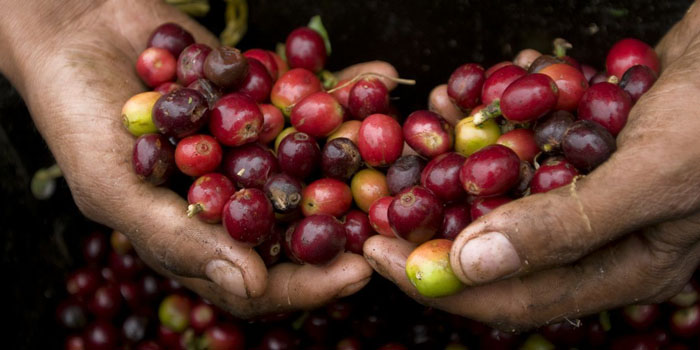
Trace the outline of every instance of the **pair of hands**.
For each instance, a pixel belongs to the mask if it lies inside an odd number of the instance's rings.
[[[87,217],[126,233],[142,258],[153,268],[173,278],[232,313],[242,317],[316,307],[332,299],[355,293],[369,281],[373,268],[419,302],[510,330],[524,329],[568,317],[574,317],[625,304],[661,301],[673,295],[686,283],[700,261],[700,198],[696,192],[700,182],[700,148],[692,146],[700,125],[693,99],[700,94],[700,36],[700,10],[692,10],[670,31],[658,46],[663,72],[656,84],[632,109],[627,126],[617,138],[618,151],[594,172],[568,187],[514,201],[477,220],[462,232],[453,245],[451,260],[454,271],[469,287],[457,295],[436,299],[421,298],[405,276],[405,259],[414,247],[406,242],[377,235],[365,243],[365,258],[347,252],[327,266],[280,264],[268,270],[254,250],[232,240],[223,228],[188,219],[182,212],[186,202],[175,193],[140,182],[132,173],[130,163],[133,138],[123,128],[118,117],[123,102],[143,88],[132,67],[152,28],[163,22],[179,22],[199,41],[215,47],[217,39],[178,11],[158,1],[116,0],[86,1],[3,1],[12,17],[0,22],[0,44],[12,50],[0,59],[0,69],[21,92],[39,129],[63,170],[77,204]],[[437,87],[430,96],[430,107],[450,120],[462,118],[448,100],[444,87]],[[386,63],[374,62],[353,66],[338,74],[343,79],[369,70],[396,77],[396,71]],[[20,23],[31,18],[48,19],[30,30],[20,31]]]

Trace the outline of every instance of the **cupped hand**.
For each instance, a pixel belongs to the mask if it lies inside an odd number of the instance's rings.
[[[18,28],[19,23],[5,23],[4,38],[14,50],[11,59],[2,63],[6,74],[24,97],[38,129],[46,140],[65,176],[77,205],[87,217],[123,232],[129,237],[140,256],[153,268],[179,281],[196,292],[234,314],[242,317],[316,307],[332,299],[355,293],[368,282],[373,271],[362,256],[345,253],[326,266],[279,264],[268,270],[254,249],[233,240],[221,225],[210,225],[185,216],[186,202],[170,189],[155,187],[139,180],[132,170],[131,161],[134,139],[121,124],[120,111],[126,99],[145,90],[135,71],[134,65],[152,30],[163,22],[176,22],[191,32],[197,41],[216,46],[217,39],[192,20],[159,1],[107,1],[30,2],[14,10],[19,22],[26,11],[40,19],[47,14],[48,21],[42,24],[24,23],[32,29],[25,36]],[[351,67],[338,74],[342,78],[369,71],[395,76],[397,71],[384,62],[372,62]]]
[[[447,297],[431,299],[420,296],[406,277],[405,260],[415,246],[399,239],[375,236],[365,244],[364,253],[375,269],[421,303],[488,323],[503,330],[521,330],[568,318],[572,318],[627,304],[660,302],[674,295],[688,281],[700,262],[700,151],[695,142],[700,131],[700,116],[696,100],[700,93],[700,45],[698,13],[696,8],[672,29],[658,47],[663,70],[656,84],[639,100],[630,113],[628,123],[617,139],[618,150],[609,160],[587,176],[556,190],[526,197],[502,206],[477,220],[462,231],[453,244],[450,254],[452,270],[468,286],[461,293]],[[431,95],[430,106],[449,118],[458,113],[448,101],[444,88],[438,87]]]

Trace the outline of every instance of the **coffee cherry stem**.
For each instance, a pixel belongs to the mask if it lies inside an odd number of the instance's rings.
[[[477,127],[490,119],[492,119],[502,115],[500,107],[500,100],[494,100],[491,104],[481,110],[473,115],[473,122]]]
[[[50,198],[53,194],[56,187],[56,183],[55,179],[62,176],[62,170],[55,164],[50,167],[38,170],[32,178],[30,187],[34,197],[41,200]]]
[[[338,84],[338,80],[336,76],[334,74],[327,70],[322,70],[318,75],[324,89],[330,89],[334,87]]]
[[[377,77],[387,79],[391,81],[395,82],[399,84],[410,85],[415,85],[416,81],[412,79],[408,79],[396,78],[377,73],[370,72],[366,72],[358,75],[354,77],[350,80],[332,89],[327,91],[328,93],[332,93],[356,82],[363,78],[368,77]]]
[[[620,81],[620,80],[617,76],[613,75],[612,75],[608,77],[607,82],[613,84],[618,85]]]
[[[193,217],[204,210],[204,206],[200,203],[189,204],[187,210],[187,214],[188,218],[192,218]]]
[[[566,51],[569,49],[573,48],[572,44],[562,38],[556,38],[553,42],[554,49],[553,54],[554,52],[555,57],[560,58],[566,56]]]

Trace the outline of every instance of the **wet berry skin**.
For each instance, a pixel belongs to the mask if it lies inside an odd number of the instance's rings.
[[[186,88],[180,88],[158,99],[153,108],[153,121],[155,125],[161,133],[169,137],[182,138],[193,134],[208,122],[209,112],[208,102],[202,94],[195,90]]]
[[[273,81],[277,80],[279,74],[279,70],[274,58],[271,53],[265,50],[261,49],[254,48],[243,52],[243,56],[247,57],[249,64],[251,60],[256,60],[264,65],[269,74]]]
[[[249,69],[247,74],[236,91],[249,97],[258,103],[265,102],[268,98],[273,84],[273,80],[266,69],[263,64],[256,60],[250,60],[248,64]]]
[[[321,163],[324,176],[333,178],[344,181],[350,179],[354,174],[362,165],[362,159],[359,151],[356,145],[349,139],[344,137],[340,137],[327,141],[323,148]]]
[[[277,153],[279,164],[282,171],[299,179],[304,179],[308,177],[318,169],[321,161],[321,151],[316,141],[306,133],[296,132],[285,137],[280,144]]]
[[[235,147],[258,140],[263,124],[263,116],[257,104],[246,95],[235,93],[223,96],[212,109],[210,125],[210,129],[213,135],[218,141],[227,146]]]
[[[302,197],[302,183],[296,178],[284,173],[280,173],[270,176],[264,186],[264,192],[272,204],[276,212],[281,213],[288,213],[293,211],[299,207]]]
[[[217,223],[221,221],[221,217],[224,205],[235,191],[234,185],[227,177],[222,174],[216,173],[210,173],[202,176],[195,180],[188,191],[188,201],[191,206],[199,206],[192,209],[192,214],[196,213],[199,219],[205,222],[212,223]],[[189,206],[188,208],[188,215],[190,215]]]
[[[359,210],[352,210],[345,215],[345,219],[343,224],[346,236],[346,241],[345,250],[358,254],[363,254],[363,244],[368,238],[376,233],[372,228],[367,214]]]
[[[422,243],[432,238],[441,226],[443,219],[443,206],[439,199],[429,190],[420,186],[414,186],[397,194],[388,209],[388,219],[391,226],[397,236],[414,243]]]
[[[462,185],[459,178],[459,173],[462,166],[467,158],[460,154],[455,152],[451,152],[439,156],[431,160],[422,171],[420,178],[420,183],[426,188],[430,190],[441,200],[445,202],[452,202],[464,198],[466,194],[463,189]]]
[[[657,79],[657,74],[649,67],[642,65],[637,65],[628,69],[624,74],[620,80],[619,86],[630,95],[634,103],[647,91],[648,91]]]
[[[263,242],[271,235],[275,219],[273,208],[263,191],[254,188],[250,188],[237,191],[224,206],[222,220],[226,229],[233,239],[238,241],[257,245]]]
[[[304,218],[296,227],[291,238],[291,246],[295,256],[304,262],[311,264],[320,265],[328,263],[344,250],[346,241],[345,230],[340,222],[332,216],[324,214],[318,214]]]
[[[480,97],[485,80],[485,75],[484,68],[477,64],[469,63],[457,68],[451,75],[448,81],[448,86],[447,91],[450,98],[461,110],[469,110],[479,105]]]
[[[157,186],[166,182],[175,170],[176,166],[174,156],[175,150],[165,136],[158,134],[146,134],[139,137],[135,143],[132,156],[132,165],[137,176],[143,180]]]
[[[592,85],[583,95],[578,107],[578,118],[582,120],[589,120],[597,123],[603,126],[615,137],[622,130],[626,123],[629,112],[632,106],[632,99],[624,90],[617,85],[605,82]]]
[[[374,114],[364,119],[359,131],[357,146],[363,159],[371,166],[377,167],[388,166],[401,156],[404,142],[402,129],[398,122],[389,116],[382,114]]]
[[[249,69],[247,60],[238,49],[224,46],[220,46],[212,50],[207,57],[204,63],[204,76],[213,83],[225,90],[230,90],[239,86],[243,81],[247,75]]]
[[[494,100],[500,99],[506,88],[514,81],[527,74],[526,70],[511,63],[496,70],[485,80],[481,94],[481,99],[483,104],[487,105],[491,104]]]
[[[362,120],[371,115],[379,113],[387,113],[389,109],[389,93],[387,88],[381,80],[375,77],[367,77],[360,80],[353,84],[348,96],[348,110],[355,119]]]
[[[393,195],[401,191],[406,188],[421,184],[421,174],[427,163],[420,157],[416,155],[407,155],[399,158],[387,169],[386,180],[390,193]]]
[[[491,196],[504,194],[517,184],[519,179],[520,167],[520,160],[515,152],[508,147],[496,144],[488,146],[480,150],[468,157],[460,170],[460,179],[466,192],[476,196]]]
[[[139,76],[149,87],[154,88],[164,83],[174,80],[177,69],[177,63],[175,58],[167,50],[153,47],[143,51],[136,62],[136,70]]]
[[[543,116],[553,110],[557,103],[559,95],[558,89],[555,83],[549,76],[543,74],[533,73],[522,77],[516,80],[507,87],[501,98],[500,106],[503,116],[508,120],[520,123],[533,121]]]
[[[573,165],[563,159],[552,159],[547,161],[537,169],[530,183],[531,193],[533,194],[546,192],[562,186],[567,185],[572,182],[575,176],[579,175],[579,173]]]
[[[534,128],[534,136],[536,144],[542,151],[547,152],[559,151],[562,139],[565,132],[575,121],[575,117],[570,112],[564,111],[556,111],[538,121]]]
[[[175,151],[175,161],[180,171],[189,176],[198,177],[215,170],[221,162],[222,156],[222,150],[220,144],[212,137],[208,135],[191,135],[179,141]]]
[[[443,239],[454,240],[471,221],[470,206],[465,203],[456,203],[445,207],[444,212],[443,222],[440,229],[433,238],[436,239],[441,238]]]
[[[197,43],[186,47],[178,58],[177,65],[177,72],[178,82],[185,86],[190,84],[200,78],[204,78],[204,62],[206,58],[211,51],[211,48],[205,44]]]
[[[179,25],[175,23],[164,23],[155,29],[149,38],[147,43],[147,47],[156,47],[168,50],[176,59],[184,49],[195,42],[194,38],[191,33],[190,33]]]
[[[610,49],[606,58],[606,69],[608,74],[621,78],[624,73],[631,67],[635,65],[645,65],[652,69],[656,74],[660,74],[660,65],[658,57],[654,49],[645,43],[639,40],[631,38],[627,38],[619,41]]]
[[[292,31],[287,37],[285,45],[285,51],[288,63],[291,68],[303,68],[316,73],[322,70],[325,64],[327,56],[324,42],[322,37],[315,31],[307,27],[301,27]]]
[[[596,123],[585,120],[580,120],[573,124],[564,135],[562,143],[562,149],[566,159],[578,169],[584,171],[591,171],[610,157],[610,156],[616,149],[616,145],[614,137],[603,127]]]
[[[270,176],[280,171],[279,165],[277,159],[270,149],[257,143],[251,143],[230,150],[225,157],[222,167],[227,176],[240,188],[253,188],[262,189]]]
[[[487,214],[498,207],[502,205],[512,201],[512,199],[506,196],[496,196],[494,197],[480,197],[475,200],[472,204],[470,210],[470,215],[472,220],[476,220],[482,216]]]

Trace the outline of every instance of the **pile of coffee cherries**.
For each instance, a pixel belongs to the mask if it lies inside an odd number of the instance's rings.
[[[375,169],[389,166],[400,156],[404,146],[402,128],[389,101],[389,90],[383,81],[412,82],[369,72],[341,81],[323,69],[330,50],[326,32],[317,17],[308,27],[297,28],[289,34],[281,54],[261,49],[252,49],[244,52],[228,47],[211,48],[195,41],[187,31],[175,24],[163,24],[154,31],[135,65],[138,74],[154,91],[137,94],[128,100],[121,111],[124,125],[137,138],[133,150],[133,169],[139,177],[155,185],[166,184],[176,170],[192,179],[183,214],[214,224],[221,222],[234,240],[256,247],[267,264],[274,264],[284,254],[293,262],[325,265],[345,250],[361,254],[363,242],[374,232],[366,214],[374,200],[390,194],[384,173]],[[353,199],[360,210],[352,208]]]
[[[502,205],[520,197],[545,192],[568,185],[606,161],[616,149],[616,137],[625,125],[632,105],[655,83],[659,69],[659,58],[650,46],[636,39],[623,39],[610,48],[606,62],[607,72],[599,72],[565,54],[570,44],[559,38],[554,43],[556,55],[543,55],[533,50],[523,50],[514,61],[501,62],[487,69],[475,63],[464,64],[453,72],[447,83],[447,93],[452,103],[467,116],[455,124],[455,151],[448,148],[433,152],[425,146],[449,142],[450,130],[440,116],[433,113],[431,128],[422,127],[420,137],[411,137],[412,123],[427,112],[416,112],[408,117],[403,128],[407,143],[424,158],[430,159],[424,169],[419,159],[412,164],[414,177],[406,186],[415,186],[397,194],[394,198],[375,203],[373,210],[388,223],[380,233],[399,236],[421,245],[408,257],[406,269],[408,277],[422,295],[436,297],[453,294],[464,288],[449,268],[448,254],[453,240],[466,225]]]
[[[135,66],[139,76],[154,91],[138,94],[127,101],[122,112],[125,127],[137,138],[132,152],[135,175],[155,185],[165,185],[177,170],[192,180],[183,214],[214,224],[221,222],[232,239],[255,247],[268,266],[283,259],[298,263],[326,265],[344,250],[361,254],[364,241],[375,233],[420,244],[407,260],[406,273],[421,294],[432,298],[453,294],[464,288],[449,267],[448,255],[453,239],[471,222],[513,199],[566,186],[606,161],[616,149],[615,138],[625,126],[631,106],[653,85],[659,72],[659,61],[653,49],[637,39],[623,39],[610,48],[603,73],[566,55],[567,42],[557,38],[553,56],[526,49],[513,61],[501,62],[487,69],[473,62],[458,67],[448,79],[447,95],[464,118],[450,121],[432,110],[415,111],[404,118],[391,106],[386,82],[413,83],[405,80],[368,72],[340,82],[323,69],[331,50],[327,34],[317,18],[307,26],[293,30],[278,53],[258,48],[244,52],[228,47],[211,48],[195,41],[183,28],[168,22],[153,32]]]
[[[56,319],[62,334],[63,349],[68,350],[206,350],[274,350],[327,349],[334,350],[479,349],[537,349],[608,348],[616,350],[639,349],[697,349],[700,331],[699,276],[695,276],[679,294],[662,304],[633,305],[580,319],[553,324],[529,333],[519,334],[505,333],[459,316],[424,307],[409,298],[388,281],[376,279],[355,295],[337,300],[315,310],[267,316],[256,320],[239,320],[171,280],[157,274],[142,263],[123,234],[98,230],[83,235],[80,246],[69,246],[69,251],[77,253],[72,260],[78,262],[66,276],[64,290],[56,308]]]
[[[83,237],[82,248],[83,266],[68,274],[65,287],[68,295],[57,305],[56,314],[58,322],[67,332],[64,345],[65,350],[101,350],[124,349],[147,350],[172,349],[244,349],[244,338],[240,326],[227,315],[200,298],[195,298],[175,281],[164,278],[147,268],[134,252],[126,236],[116,231],[109,235],[96,231]]]

